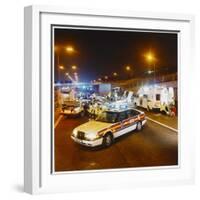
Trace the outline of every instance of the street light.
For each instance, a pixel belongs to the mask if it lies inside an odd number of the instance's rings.
[[[75,51],[73,46],[68,46],[65,48],[68,53],[73,53]]]
[[[109,79],[108,78],[108,76],[104,76],[105,80]]]
[[[62,70],[63,71],[64,70],[64,66],[60,65],[59,66],[58,75],[58,79],[61,81],[60,79],[62,79],[61,76],[60,70],[61,71]]]
[[[154,56],[150,51],[146,56],[147,61],[151,63],[152,62],[155,60]]]
[[[113,74],[113,76],[117,77],[115,76],[119,75],[115,72]]]
[[[64,70],[64,66],[60,65],[62,66],[59,66],[59,69]]]
[[[78,69],[77,68],[76,64],[75,66],[74,64],[71,68],[74,70]]]
[[[156,59],[153,53],[152,52],[148,52],[145,56],[147,61],[149,64],[153,64],[154,72],[154,85],[155,83],[155,75],[156,77],[155,65]]]
[[[131,67],[132,66],[127,65],[126,67],[125,65],[125,69],[129,75],[130,78],[134,77],[133,76],[133,71]]]
[[[147,71],[148,74],[151,74],[155,71],[150,70]]]
[[[126,68],[126,71],[130,71],[131,70],[130,66],[126,66],[125,70]]]

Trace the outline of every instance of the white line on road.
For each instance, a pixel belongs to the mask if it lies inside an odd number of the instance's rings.
[[[54,129],[55,129],[63,117],[63,115],[60,115],[58,119],[56,121],[54,125]]]
[[[171,130],[175,132],[178,132],[178,130],[171,127],[167,125],[152,119],[153,118],[150,118],[146,116],[147,119],[162,126]]]

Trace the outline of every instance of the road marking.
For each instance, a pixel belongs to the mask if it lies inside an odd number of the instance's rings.
[[[178,131],[178,130],[171,127],[167,125],[157,121],[153,119],[146,116],[146,120],[147,119],[162,126],[171,130],[177,133]]]
[[[54,129],[55,129],[63,117],[63,115],[60,115],[58,119],[56,121],[54,125]]]

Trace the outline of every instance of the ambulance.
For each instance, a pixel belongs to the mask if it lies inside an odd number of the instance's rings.
[[[175,105],[175,99],[174,88],[172,87],[159,86],[155,85],[152,85],[148,86],[144,86],[140,88],[134,98],[134,102],[135,106],[141,107],[146,109],[149,111],[155,110],[169,114],[170,112],[170,107],[171,105]]]

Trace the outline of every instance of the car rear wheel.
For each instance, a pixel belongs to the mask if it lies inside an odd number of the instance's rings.
[[[108,147],[113,143],[113,137],[111,133],[109,133],[105,135],[103,139],[103,146]]]
[[[142,129],[142,123],[140,121],[137,123],[137,127],[136,130],[139,131]]]

